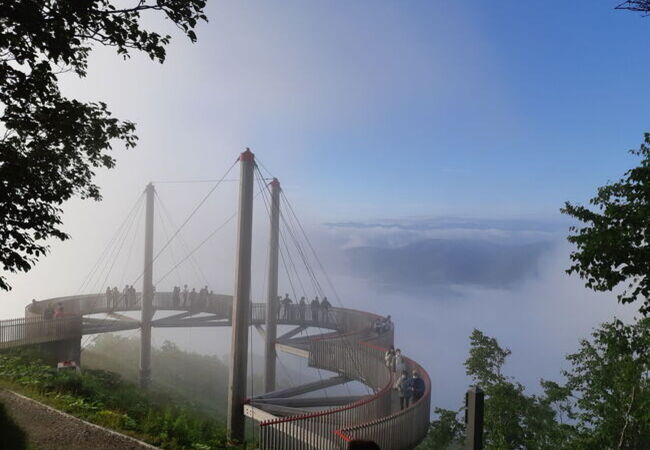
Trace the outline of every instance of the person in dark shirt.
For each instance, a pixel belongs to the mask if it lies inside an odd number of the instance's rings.
[[[300,300],[298,304],[298,311],[299,319],[303,322],[305,321],[306,301],[304,295]]]
[[[180,305],[180,287],[178,286],[174,286],[172,293],[172,303],[174,308],[178,308]]]
[[[311,302],[310,307],[311,305],[311,317],[312,321],[318,321],[319,319],[320,302],[319,301],[318,296],[316,296]]]
[[[285,298],[282,300],[283,310],[283,317],[285,320],[289,320],[291,318],[292,314],[292,300],[290,299],[288,294],[285,294]]]
[[[329,321],[329,314],[331,306],[330,302],[328,301],[326,295],[321,302],[320,307],[321,309],[322,319],[325,323]]]
[[[409,381],[410,387],[411,393],[412,391],[413,402],[415,402],[421,398],[424,394],[425,390],[425,384],[423,379],[419,375],[418,371],[414,369],[412,376]]]

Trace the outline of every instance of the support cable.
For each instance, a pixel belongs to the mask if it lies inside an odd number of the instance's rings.
[[[206,285],[210,284],[206,276],[196,258],[192,255],[190,259],[190,262],[194,271],[195,271],[195,275],[198,274],[197,278],[201,285],[201,279]],[[166,216],[168,221],[171,225],[172,229],[176,228],[175,221],[174,223],[173,217],[169,210],[166,206],[161,197],[156,194],[158,198],[160,204]],[[181,245],[186,252],[189,252],[189,246],[184,238],[182,232],[178,236]]]
[[[165,237],[165,239],[169,239],[169,234],[167,230],[167,226],[165,225],[165,221],[160,209],[162,209],[162,204],[159,197],[156,194],[156,199],[158,200],[158,204],[161,208],[153,208],[157,211],[159,221]],[[175,265],[177,260],[176,259],[174,251],[174,246],[170,244],[170,254],[171,264]],[[178,270],[175,270],[174,272],[179,283],[182,287],[182,278]]]
[[[144,197],[144,192],[137,199],[124,219],[109,241],[98,259],[87,276],[86,276],[77,290],[76,295],[84,291],[96,273],[99,268],[103,263],[104,258],[106,258],[111,248],[118,239],[131,216],[138,208]]]
[[[294,245],[296,246],[306,268],[311,277],[316,289],[324,296],[324,292],[309,262],[307,257],[295,235],[297,234],[292,231],[290,222],[283,217],[283,208],[280,208],[280,215],[283,220],[285,226],[289,231],[290,236],[294,237]],[[290,213],[298,224],[307,243],[318,263],[322,271],[327,278],[331,287],[337,298],[339,304],[343,307],[342,302],[329,277],[315,251],[293,209],[289,203],[283,191],[281,191],[281,198],[284,198],[284,202],[288,207]],[[342,341],[348,350],[349,356],[354,363],[360,376],[361,376],[360,365],[358,358],[356,358],[352,349],[352,344],[345,339]],[[270,174],[260,161],[258,161],[263,168]],[[260,176],[262,175],[258,168]]]
[[[129,234],[134,223],[136,218],[136,214],[133,214],[129,223],[124,229],[124,233],[120,236],[120,240],[119,244],[115,247],[111,253],[113,256],[111,261],[110,266],[106,272],[104,279],[101,285],[102,288],[105,287],[109,277],[121,252],[128,235]],[[98,335],[98,334],[91,338],[88,335],[85,339],[81,344],[82,349],[96,340]],[[108,314],[106,314],[100,323],[100,325],[104,323],[108,320]],[[137,217],[141,217],[141,214],[137,214]],[[138,231],[134,230],[134,234]],[[140,213],[143,212],[141,208]]]
[[[287,267],[287,266],[282,248],[283,247],[279,246],[279,251],[287,276],[289,280],[294,298],[297,302],[297,295],[293,284],[291,280],[291,275]],[[270,221],[271,215],[271,211],[270,207],[267,203],[266,196],[263,196],[264,204]],[[268,193],[268,186],[264,182],[262,177],[257,177],[257,180],[263,187]],[[321,383],[323,380],[322,374],[320,368],[316,367],[318,376]],[[287,247],[286,249],[287,257],[291,262],[292,266],[294,262],[291,260],[291,256]],[[326,389],[323,390],[323,391],[327,399],[329,397]],[[307,329],[304,329],[308,337],[310,337],[309,333]],[[295,264],[294,266],[293,265],[295,271]],[[304,287],[303,290],[304,293]]]
[[[170,244],[172,240],[176,237],[203,205],[206,201],[216,189],[220,186],[222,182],[234,167],[240,159],[237,159],[229,168],[214,186],[210,190],[203,198],[175,232],[172,236],[162,247],[153,258],[151,264],[153,264],[162,253]],[[130,284],[135,284],[144,274],[148,267],[146,267],[135,280]]]

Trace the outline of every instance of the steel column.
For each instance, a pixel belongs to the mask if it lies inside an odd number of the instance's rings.
[[[149,183],[146,188],[146,210],[145,233],[144,262],[144,269],[142,291],[141,314],[141,333],[140,356],[140,387],[146,388],[150,385],[151,369],[151,321],[153,314],[153,261],[154,213],[154,198],[155,190],[153,184]]]
[[[276,359],[277,355],[275,346],[277,334],[277,316],[276,312],[278,309],[277,301],[278,291],[278,259],[279,237],[280,195],[281,190],[279,182],[275,177],[270,184],[271,190],[270,233],[268,272],[268,281],[266,317],[265,342],[265,388],[264,392],[270,392],[275,390],[276,386]]]
[[[238,232],[236,274],[235,294],[233,303],[232,322],[232,345],[231,349],[227,425],[229,438],[234,441],[243,442],[245,431],[244,403],[246,399],[247,362],[248,344],[248,328],[250,320],[251,251],[252,243],[253,198],[254,180],[254,154],[248,149],[240,155],[240,186]]]

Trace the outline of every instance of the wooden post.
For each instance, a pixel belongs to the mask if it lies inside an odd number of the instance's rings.
[[[484,393],[477,385],[469,388],[465,398],[465,413],[466,435],[465,446],[466,450],[483,450],[483,428],[484,406]]]

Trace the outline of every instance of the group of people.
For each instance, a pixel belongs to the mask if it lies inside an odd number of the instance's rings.
[[[307,320],[328,322],[330,319],[330,311],[332,307],[326,296],[320,301],[318,295],[308,303],[304,296],[295,304],[287,293],[284,298],[278,296],[278,310],[277,308],[278,319],[291,320],[297,319],[303,321]]]
[[[384,333],[388,331],[392,328],[392,325],[391,316],[389,315],[384,318],[385,317],[380,317],[375,320],[373,325],[373,329],[378,335]]]
[[[50,320],[56,318],[60,318],[70,316],[74,314],[64,312],[64,305],[59,302],[53,308],[52,304],[48,303],[43,311],[43,318],[46,320]],[[32,304],[36,303],[34,299]]]
[[[174,307],[188,307],[190,310],[195,309],[200,309],[204,307],[208,304],[208,299],[214,295],[213,291],[209,291],[207,285],[203,287],[197,292],[195,288],[189,289],[186,283],[181,291],[181,286],[174,286],[172,293],[172,302]]]
[[[106,296],[107,308],[113,310],[121,306],[125,308],[131,307],[137,305],[137,296],[136,291],[133,285],[125,285],[121,293],[117,287],[107,287]]]
[[[400,401],[400,408],[403,409],[408,407],[411,401],[415,402],[423,396],[425,391],[425,385],[424,381],[419,375],[418,370],[413,370],[410,374],[408,367],[400,349],[395,349],[393,345],[385,352],[385,364],[392,373],[400,374],[393,387],[398,393]]]

